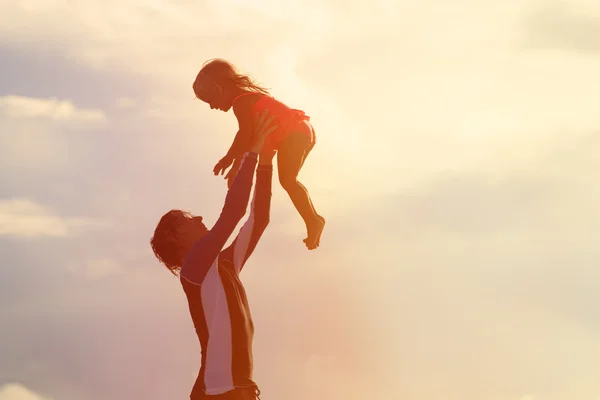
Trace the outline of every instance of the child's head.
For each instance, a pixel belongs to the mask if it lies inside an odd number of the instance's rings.
[[[233,100],[240,93],[246,91],[268,94],[268,91],[255,83],[249,76],[240,74],[232,64],[222,59],[214,59],[206,61],[198,74],[193,84],[193,89],[197,98],[210,105],[211,109],[217,109],[226,112],[231,108]]]
[[[150,244],[155,255],[173,274],[177,275],[181,267],[186,255],[194,243],[205,235],[209,231],[202,221],[202,217],[198,216],[194,216],[187,212],[180,210],[171,210],[162,216],[155,230],[154,235],[150,240]]]

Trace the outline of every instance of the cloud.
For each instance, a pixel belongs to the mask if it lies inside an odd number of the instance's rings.
[[[0,400],[52,400],[49,398],[41,395],[32,391],[26,387],[20,384],[16,383],[3,384],[5,385],[0,386]]]
[[[211,53],[223,52],[223,47],[234,46],[249,57],[253,51],[283,41],[293,27],[287,27],[280,17],[270,16],[255,7],[241,7],[234,2],[216,2],[212,1],[174,4],[165,1],[139,2],[106,1],[100,7],[96,3],[82,0],[71,3],[29,0],[20,4],[3,3],[0,9],[0,35],[6,43],[17,46],[48,47],[56,49],[72,60],[95,69],[104,70],[116,67],[123,70],[133,68],[142,74],[155,75],[158,79],[169,77],[180,83],[189,81],[188,75]],[[203,46],[201,51],[190,57],[190,49],[198,49],[199,42]],[[198,24],[198,15],[211,16]],[[248,18],[254,19],[254,24],[239,23]],[[73,10],[77,10],[77,20],[66,17],[73,15]],[[279,30],[280,34],[272,35],[273,28]]]
[[[103,110],[94,108],[84,108],[76,107],[71,99],[60,100],[56,98],[40,98],[12,95],[0,97],[0,160],[2,167],[2,174],[9,174],[13,180],[18,171],[21,176],[36,170],[51,171],[61,167],[71,167],[83,158],[81,149],[85,147],[86,141],[76,135],[82,132],[91,132],[103,127],[108,118]]]
[[[43,99],[33,98],[21,96],[9,95],[0,97],[0,110],[5,116],[15,118],[46,118],[55,121],[97,122],[106,120],[106,116],[102,110],[94,109],[77,109],[70,100],[59,100],[55,98]]]
[[[0,200],[0,236],[11,236],[23,238],[44,237],[65,237],[73,235],[89,229],[95,229],[106,226],[105,222],[95,220],[90,218],[78,217],[62,217],[53,213],[49,208],[32,200],[24,198],[8,199]]]
[[[148,86],[171,93],[168,106],[140,100],[136,111],[155,120],[165,120],[182,130],[201,129],[216,120],[221,123],[210,140],[225,148],[230,142],[222,132],[231,127],[231,136],[235,131],[235,122],[226,127],[224,121],[188,99],[190,83],[202,62],[216,55],[232,59],[242,70],[252,72],[281,98],[310,113],[320,140],[303,171],[308,187],[317,195],[347,196],[350,200],[383,186],[400,185],[431,176],[450,165],[454,168],[472,167],[486,159],[490,165],[503,165],[528,157],[546,142],[549,129],[584,130],[598,125],[598,116],[592,105],[598,103],[598,91],[589,87],[598,65],[590,61],[523,57],[517,56],[513,33],[507,34],[506,27],[519,31],[523,12],[539,4],[534,1],[507,1],[486,8],[471,0],[462,0],[450,7],[431,6],[411,7],[384,0],[367,6],[358,2],[340,3],[336,1],[309,3],[294,1],[271,7],[273,2],[236,1],[191,3],[149,2],[108,2],[101,5],[80,0],[74,8],[62,2],[29,1],[23,6],[5,4],[5,41],[35,48],[36,39],[46,31],[45,40],[60,52],[100,71],[135,72],[148,78]],[[568,68],[583,68],[575,82],[555,80],[553,76]],[[578,96],[586,96],[585,105],[576,110],[568,105]],[[332,167],[323,170],[312,158],[327,161]],[[352,161],[369,156],[366,167]],[[209,16],[199,25],[197,15]],[[64,18],[77,10],[78,18]],[[28,20],[30,24],[15,24],[16,20]],[[359,188],[353,183],[359,180],[364,187]]]
[[[377,245],[385,252],[386,244],[411,252],[418,248],[422,251],[436,247],[468,249],[474,243],[496,252],[498,243],[517,249],[530,249],[532,255],[545,251],[554,252],[569,249],[590,249],[600,225],[600,216],[597,205],[600,200],[599,179],[600,161],[596,155],[600,149],[600,131],[585,135],[568,135],[556,140],[554,149],[538,153],[537,160],[498,168],[494,166],[439,173],[427,180],[395,190],[385,195],[363,200],[359,206],[347,210],[346,215],[356,216],[350,219],[336,214],[326,229],[324,244],[332,237],[343,237],[345,242],[356,241],[362,245],[364,235],[377,238]],[[558,245],[568,242],[569,246]]]

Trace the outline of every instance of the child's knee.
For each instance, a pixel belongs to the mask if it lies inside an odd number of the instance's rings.
[[[280,184],[284,190],[288,191],[292,190],[298,185],[298,181],[296,177],[294,176],[288,176],[284,174],[279,175],[279,180]]]

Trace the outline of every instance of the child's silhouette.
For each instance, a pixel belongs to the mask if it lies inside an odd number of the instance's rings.
[[[231,63],[221,59],[214,59],[206,62],[196,77],[193,87],[196,97],[210,105],[211,109],[216,109],[226,112],[232,107],[239,123],[239,130],[228,152],[215,166],[213,171],[215,175],[222,174],[230,166],[232,167],[225,177],[230,185],[237,172],[242,154],[247,151],[252,139],[253,116],[266,110],[275,117],[277,128],[268,138],[266,145],[277,151],[277,159],[279,179],[282,186],[287,192],[306,225],[307,235],[304,241],[308,249],[314,249],[319,246],[321,234],[326,220],[316,212],[307,190],[296,178],[306,158],[316,143],[315,132],[309,121],[309,117],[301,110],[292,109],[270,96],[268,91],[253,82],[248,76],[239,74]]]

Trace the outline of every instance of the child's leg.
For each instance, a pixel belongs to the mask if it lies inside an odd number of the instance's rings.
[[[300,131],[294,131],[283,140],[279,146],[277,158],[279,178],[281,186],[287,191],[295,207],[305,222],[307,229],[307,237],[305,241],[309,249],[316,248],[319,244],[320,235],[325,223],[324,219],[317,213],[306,188],[298,180],[298,174],[312,146],[311,139],[308,135]]]

